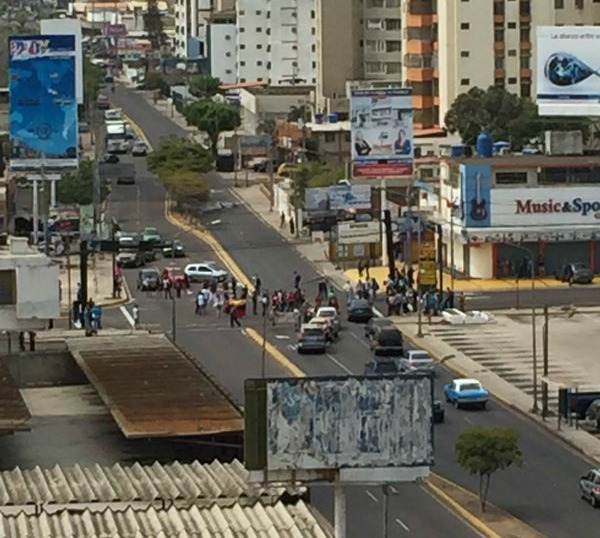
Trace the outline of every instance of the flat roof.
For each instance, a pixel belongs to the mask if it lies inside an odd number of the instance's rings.
[[[489,158],[473,157],[455,160],[457,163],[474,164],[488,164],[495,168],[508,167],[521,167],[525,168],[566,166],[577,167],[583,167],[600,166],[600,156],[578,155],[572,155],[568,156],[560,155],[519,155],[509,154]]]
[[[239,432],[243,430],[243,413],[225,391],[186,354],[163,335],[144,334],[115,337],[96,336],[92,338],[80,337],[67,340],[67,346],[74,359],[96,389],[126,438],[197,436]]]
[[[31,417],[30,413],[13,378],[5,358],[0,358],[0,433],[12,432],[17,429],[23,426]]]
[[[255,95],[271,95],[280,96],[291,95],[289,96],[298,95],[304,95],[308,94],[316,88],[311,85],[288,85],[286,86],[253,86],[243,88],[247,91]]]

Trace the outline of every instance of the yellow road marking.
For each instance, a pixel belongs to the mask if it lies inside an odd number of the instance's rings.
[[[292,374],[292,376],[300,378],[306,376],[305,372],[304,372],[289,359],[278,349],[273,345],[267,341],[264,343],[265,349],[273,359]],[[260,346],[263,347],[263,338],[253,327],[246,327],[245,330],[246,334]]]

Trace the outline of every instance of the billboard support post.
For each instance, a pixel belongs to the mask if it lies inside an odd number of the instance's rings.
[[[381,216],[382,220],[385,222],[385,226],[383,230],[381,235],[382,247],[382,257],[381,255],[382,263],[381,261],[383,267],[387,266],[389,262],[388,257],[388,243],[387,222],[385,219],[387,209],[387,193],[384,179],[380,179],[380,194]],[[394,275],[389,275],[392,277]]]
[[[32,190],[32,196],[33,198],[32,202],[33,224],[33,241],[34,245],[38,245],[39,225],[39,202],[38,181],[35,177],[32,182],[33,187]]]
[[[336,474],[334,489],[334,528],[335,538],[346,538],[346,497],[344,488],[340,478],[339,470]]]
[[[56,180],[51,180],[50,183],[50,206],[52,209],[56,208]]]

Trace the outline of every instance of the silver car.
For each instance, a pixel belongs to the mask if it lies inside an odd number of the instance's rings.
[[[435,364],[434,360],[426,351],[415,349],[405,351],[404,356],[400,359],[399,364],[402,371],[409,372],[433,372]]]
[[[589,500],[593,508],[600,506],[600,469],[592,469],[585,475],[580,478],[580,494],[582,499]]]

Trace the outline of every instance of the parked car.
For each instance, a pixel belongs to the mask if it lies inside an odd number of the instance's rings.
[[[593,508],[600,506],[600,469],[593,469],[581,477],[579,484],[581,497],[585,500],[589,500]]]
[[[148,153],[148,147],[145,142],[141,141],[137,141],[133,143],[131,151],[131,155],[134,156],[146,156]]]
[[[328,343],[327,338],[324,332],[320,327],[312,326],[309,324],[304,324],[301,329],[297,344],[297,351],[301,354],[307,354],[326,353]]]
[[[433,422],[436,423],[440,423],[444,422],[445,416],[445,411],[442,402],[439,400],[435,400],[433,403]]]
[[[487,312],[481,311],[474,311],[466,312],[456,309],[447,309],[442,312],[442,316],[445,322],[454,325],[471,325],[493,323],[495,320],[493,315]]]
[[[365,364],[364,375],[395,375],[400,373],[396,360],[386,357],[374,357],[374,359]]]
[[[307,325],[321,329],[324,333],[328,341],[332,341],[338,338],[339,334],[339,330],[330,319],[326,318],[316,317],[316,316],[311,319]]]
[[[374,334],[370,346],[375,356],[402,357],[404,349],[403,335],[396,327],[388,327],[386,328],[378,328]]]
[[[481,384],[477,379],[455,379],[450,383],[444,386],[444,392],[446,401],[451,403],[458,409],[464,407],[478,407],[484,410],[489,400],[489,393]]]
[[[137,284],[137,289],[143,291],[155,291],[160,288],[161,280],[161,275],[159,270],[155,267],[148,267],[140,269],[138,273]]]
[[[204,262],[202,263],[192,263],[187,265],[184,270],[190,281],[191,282],[201,282],[215,280],[220,282],[226,280],[228,275],[227,271],[218,269],[214,266],[214,262]]]
[[[354,299],[348,308],[348,321],[351,322],[362,323],[366,323],[374,316],[372,308],[370,304],[367,300],[363,299]]]
[[[586,264],[582,262],[572,262],[565,264],[562,268],[557,278],[563,282],[567,282],[570,284],[590,284],[593,280],[593,273],[590,267]]]
[[[364,328],[365,332],[365,337],[370,340],[378,328],[384,329],[385,328],[393,328],[394,326],[393,322],[389,318],[383,317],[372,317],[367,323]]]
[[[111,105],[109,100],[107,96],[102,95],[98,95],[96,102],[96,107],[97,105],[98,110],[102,110],[105,111],[109,110]]]
[[[399,362],[401,369],[406,372],[434,372],[435,360],[425,351],[417,349],[406,350],[404,355]]]
[[[164,257],[184,257],[186,256],[184,244],[177,240],[167,242],[165,246],[163,247],[162,252]]]
[[[122,118],[122,113],[121,109],[105,109],[104,114],[104,119],[107,121],[121,120]]]
[[[161,237],[157,229],[153,227],[145,227],[142,233],[142,240],[146,242],[161,243]]]
[[[104,154],[101,158],[101,163],[113,164],[117,164],[120,162],[120,158],[114,153],[106,153],[108,154]]]

